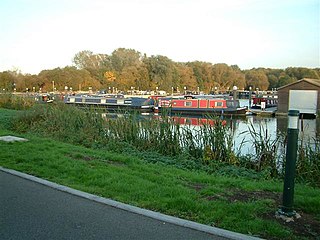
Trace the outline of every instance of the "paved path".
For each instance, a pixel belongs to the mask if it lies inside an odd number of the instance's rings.
[[[150,218],[145,216],[120,209],[54,189],[50,187],[16,176],[4,172],[0,170],[0,239],[6,240],[7,239],[75,239],[79,240],[100,239],[163,239],[167,240],[172,239],[228,239],[203,232]]]

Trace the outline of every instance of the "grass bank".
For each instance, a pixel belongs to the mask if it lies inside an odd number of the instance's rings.
[[[320,189],[298,184],[297,183],[295,197],[295,208],[303,217],[292,223],[284,223],[274,218],[274,213],[281,202],[282,183],[280,181],[264,180],[256,181],[240,177],[234,178],[217,174],[210,174],[202,170],[189,170],[160,162],[147,162],[136,155],[113,153],[104,149],[95,149],[54,140],[51,138],[41,137],[41,133],[36,134],[27,132],[21,133],[14,132],[8,128],[10,122],[20,112],[0,109],[0,135],[15,135],[28,138],[29,142],[6,143],[0,141],[0,165],[9,168],[21,171],[87,192],[114,199],[122,202],[210,225],[270,239],[312,239],[320,235]],[[174,161],[168,157],[168,161]],[[154,159],[159,155],[155,154]]]

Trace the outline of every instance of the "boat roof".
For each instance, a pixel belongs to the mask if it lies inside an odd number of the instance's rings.
[[[167,99],[165,100],[172,99],[182,100],[191,99],[195,99],[202,100],[200,99],[210,100],[208,99],[214,100],[212,99],[219,100],[227,100],[231,98],[227,95],[177,95],[179,96],[176,95],[172,96],[168,96],[159,98],[162,99]]]

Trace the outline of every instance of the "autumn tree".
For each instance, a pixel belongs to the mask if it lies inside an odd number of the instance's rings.
[[[88,90],[89,87],[92,87],[96,89],[100,89],[101,85],[99,81],[91,76],[90,72],[85,69],[78,69],[74,67],[68,66],[64,68],[57,68],[50,70],[44,70],[39,73],[38,77],[43,89],[47,91],[51,91],[53,86],[53,82],[57,90],[64,90],[65,87],[71,88],[74,90]]]
[[[3,71],[5,72],[0,73],[0,86],[1,90],[5,89],[7,91],[13,91],[14,86],[15,82],[15,78],[13,74],[8,71]]]
[[[147,66],[144,61],[144,59],[148,58],[145,56],[144,56],[141,61],[141,63],[138,68],[139,78],[137,79],[135,87],[141,90],[146,90],[150,88],[150,81],[149,74]]]
[[[185,87],[189,90],[197,90],[198,85],[197,80],[194,74],[193,69],[193,68],[183,63],[178,63],[177,62],[176,67],[178,74],[178,81],[173,81],[173,87],[176,89],[178,87],[182,88]]]
[[[299,80],[303,78],[307,78],[320,79],[320,76],[316,70],[307,68],[302,68],[300,67],[296,68],[290,67],[285,69],[285,72],[289,77],[294,78],[297,80]]]
[[[188,62],[187,65],[192,68],[194,75],[197,81],[197,84],[200,89],[200,90],[208,92],[214,87],[213,72],[213,66],[211,63],[196,61],[194,62]]]
[[[146,65],[148,70],[150,82],[150,89],[154,89],[158,86],[160,90],[161,89],[168,91],[172,89],[170,88],[173,87],[178,76],[177,69],[176,69],[173,61],[165,56],[158,55],[156,56],[152,56],[143,60]]]
[[[5,89],[9,90],[16,87],[18,91],[25,91],[26,87],[31,90],[34,86],[37,91],[41,88],[45,91],[51,91],[54,86],[58,90],[64,90],[65,86],[71,87],[75,90],[87,90],[89,86],[98,89],[106,89],[110,87],[116,87],[122,90],[126,90],[131,87],[142,90],[153,90],[157,87],[162,90],[171,91],[171,88],[182,90],[185,87],[190,90],[200,90],[208,93],[217,87],[221,90],[231,89],[233,85],[241,89],[251,87],[265,90],[269,88],[277,88],[303,78],[313,78],[320,79],[320,68],[289,67],[285,69],[255,68],[250,70],[242,70],[236,65],[228,65],[224,63],[213,64],[208,62],[202,62],[198,61],[183,63],[173,61],[165,56],[158,55],[149,57],[133,49],[118,48],[109,55],[102,53],[97,54],[87,50],[76,53],[72,60],[74,66],[41,71],[38,75],[22,74],[17,70],[0,72],[0,89]]]
[[[107,61],[107,55],[103,54],[93,54],[93,52],[91,51],[85,50],[80,52],[74,55],[73,62],[77,68],[82,69],[98,69],[104,65]]]
[[[138,88],[147,86],[149,82],[143,83],[143,81],[148,81],[145,64],[143,62],[143,57],[140,52],[136,51],[132,49],[119,48],[114,51],[110,57],[112,68],[116,79],[114,83],[117,87],[124,90],[133,87]]]
[[[132,66],[137,68],[141,63],[140,58],[141,60],[141,53],[137,51],[132,49],[119,48],[114,51],[113,52],[110,58],[113,69],[119,74],[120,74],[125,67],[132,67]]]
[[[218,64],[213,65],[213,67],[214,85],[219,87],[221,89],[230,89],[234,86],[236,86],[240,89],[242,89],[246,87],[245,77],[237,65],[229,66],[226,64],[220,64],[222,63]]]
[[[90,72],[91,76],[100,81],[100,85],[105,85],[105,79],[104,74],[107,70],[111,70],[111,64],[110,57],[106,54],[95,54],[91,51],[86,50],[78,52],[74,57],[73,60],[74,65],[79,69],[85,69]]]
[[[268,78],[267,77],[264,71],[260,70],[252,69],[253,70],[248,70],[245,75],[247,86],[252,86],[253,89],[259,88],[261,90],[267,90],[269,86]]]

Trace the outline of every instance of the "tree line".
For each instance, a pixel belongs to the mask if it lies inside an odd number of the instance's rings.
[[[149,57],[133,49],[120,48],[113,51],[110,55],[106,54],[96,54],[91,51],[86,50],[76,53],[72,60],[74,66],[69,66],[41,71],[38,75],[22,74],[17,70],[0,72],[0,89],[8,91],[15,89],[18,91],[54,91],[52,90],[63,91],[66,87],[75,91],[81,90],[86,92],[90,87],[94,90],[109,89],[116,89],[125,91],[129,89],[144,90],[153,90],[158,89],[170,92],[186,89],[190,91],[201,91],[208,93],[215,90],[222,91],[231,90],[235,85],[240,89],[248,89],[248,88],[264,90],[278,88],[282,86],[296,81],[303,78],[309,78],[320,79],[320,68],[289,67],[285,69],[255,68],[248,70],[242,70],[236,65],[228,65],[224,63],[213,64],[208,62],[192,61],[194,62],[175,62],[165,56],[159,55],[153,55]]]

